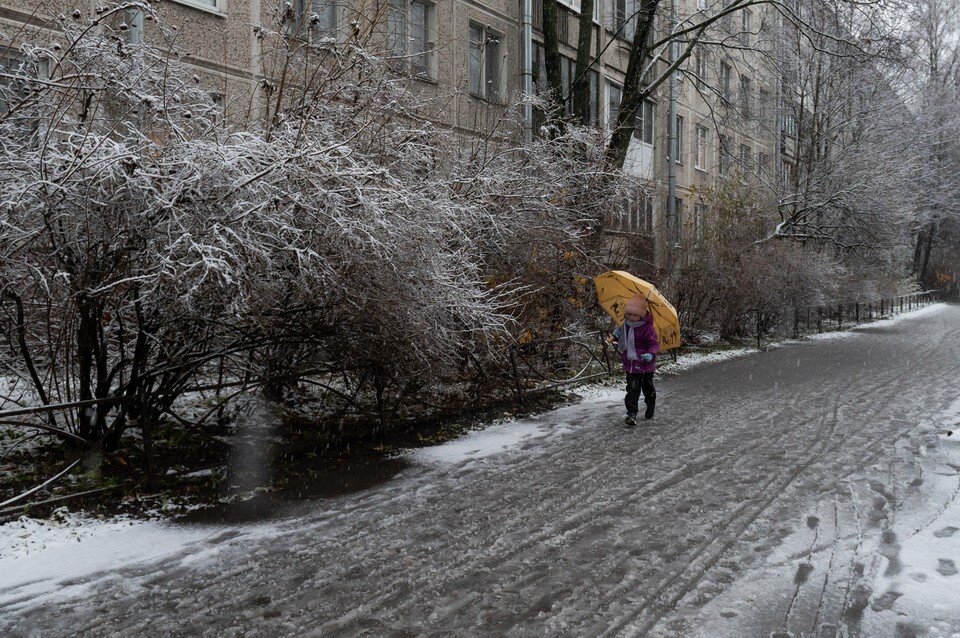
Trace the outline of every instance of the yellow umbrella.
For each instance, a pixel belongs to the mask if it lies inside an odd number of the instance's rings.
[[[661,351],[679,347],[680,343],[680,326],[676,310],[662,295],[654,285],[624,271],[608,271],[594,278],[599,303],[610,316],[620,325],[624,321],[626,304],[631,299],[638,296],[645,300],[653,317],[654,327],[658,337]]]

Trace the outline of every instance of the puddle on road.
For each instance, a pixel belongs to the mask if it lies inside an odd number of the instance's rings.
[[[286,486],[269,492],[263,492],[245,500],[240,499],[193,511],[179,518],[178,522],[189,524],[216,524],[256,522],[293,516],[315,508],[314,501],[344,496],[376,487],[389,481],[411,465],[407,460],[383,458],[354,460],[347,463],[338,463],[320,471],[308,472],[304,467],[290,475]],[[226,498],[237,495],[236,491],[229,490],[224,493]],[[306,460],[299,465],[306,465]]]
[[[268,404],[253,400],[238,416],[229,470],[221,491],[221,502],[213,506],[193,511],[177,520],[182,523],[211,524],[254,522],[291,516],[313,508],[312,501],[343,496],[372,488],[387,482],[410,465],[406,460],[373,456],[336,460],[312,458],[302,453],[284,455],[283,446],[277,434],[280,430],[280,420]]]

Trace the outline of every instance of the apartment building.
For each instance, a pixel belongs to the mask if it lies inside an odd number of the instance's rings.
[[[172,45],[195,70],[228,116],[257,116],[281,61],[265,34],[309,40],[360,38],[393,59],[397,73],[406,78],[411,90],[436,104],[432,117],[462,133],[464,138],[501,129],[504,116],[523,91],[544,84],[545,68],[542,40],[542,0],[185,0],[164,0],[153,4],[158,20],[147,20],[136,10],[122,16],[128,38]],[[782,101],[774,44],[779,26],[759,8],[733,13],[715,24],[679,72],[661,86],[636,114],[636,127],[623,170],[636,179],[637,188],[625,205],[626,215],[610,218],[610,263],[656,278],[680,263],[687,248],[700,237],[710,215],[702,192],[728,175],[763,183],[789,170],[789,128],[778,115]],[[591,123],[611,129],[617,117],[639,0],[596,0],[593,19],[595,63],[588,73]],[[15,55],[18,31],[50,29],[56,15],[96,11],[93,0],[21,0],[0,0],[0,27],[11,44],[5,56]],[[564,90],[576,77],[575,59],[580,0],[560,0],[558,28]],[[674,0],[658,18],[655,39],[660,39],[674,27],[721,10],[723,0]],[[647,74],[654,79],[683,48],[662,47]],[[537,114],[527,110],[513,135],[536,134]]]

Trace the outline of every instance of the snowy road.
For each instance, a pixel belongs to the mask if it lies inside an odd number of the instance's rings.
[[[41,577],[0,575],[0,635],[9,636],[682,636],[766,636],[789,630],[795,636],[960,636],[960,506],[956,502],[960,478],[960,426],[960,306],[936,306],[899,321],[862,328],[846,336],[806,342],[690,370],[659,382],[659,414],[652,426],[623,431],[620,392],[596,392],[581,403],[511,425],[528,436],[511,449],[486,456],[461,447],[461,456],[427,453],[391,481],[366,492],[314,503],[296,516],[273,523],[210,530],[164,556],[114,570],[77,576],[55,589]]]

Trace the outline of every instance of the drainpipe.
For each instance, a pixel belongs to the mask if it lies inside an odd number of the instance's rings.
[[[672,72],[669,81],[668,108],[668,141],[667,148],[668,170],[668,200],[667,204],[668,218],[668,224],[672,223],[674,227],[671,233],[668,227],[668,237],[669,255],[673,254],[675,236],[679,238],[679,232],[676,205],[677,175],[676,165],[677,153],[677,131],[676,127],[677,103],[676,95],[677,91],[676,72]],[[670,29],[675,34],[678,22],[677,15],[676,0],[671,0]],[[668,42],[668,59],[671,64],[674,62],[676,49],[675,42]]]
[[[532,38],[532,8],[533,0],[521,0],[522,24],[522,77],[523,93],[528,97],[533,94],[532,58],[533,45]],[[523,104],[524,136],[525,142],[531,142],[533,135],[533,110],[532,105],[527,98]]]

